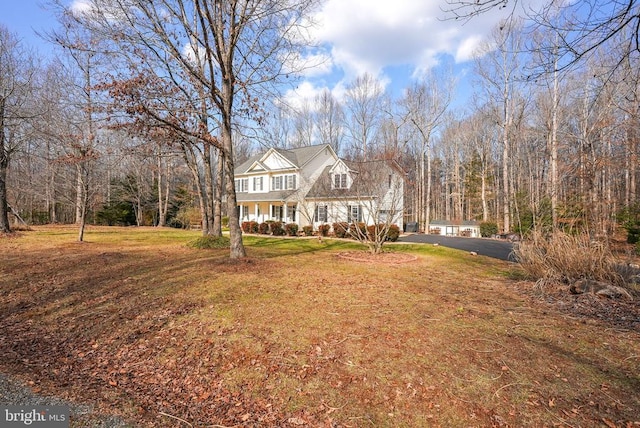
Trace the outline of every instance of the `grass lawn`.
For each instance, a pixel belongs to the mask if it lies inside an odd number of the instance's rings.
[[[360,250],[359,244],[336,240],[288,239],[245,236],[248,259],[230,261],[227,250],[196,250],[185,245],[200,233],[168,229],[88,227],[83,244],[75,242],[77,233],[74,227],[42,227],[0,239],[0,371],[30,384],[36,392],[94,404],[100,412],[122,415],[131,425],[165,427],[296,426],[331,427],[640,426],[640,333],[616,328],[605,322],[572,316],[518,291],[518,267],[503,262],[435,246],[396,244],[386,246],[387,251],[409,253],[418,258],[410,263],[360,262],[342,258],[338,254]],[[72,427],[88,423],[81,418],[72,421]]]

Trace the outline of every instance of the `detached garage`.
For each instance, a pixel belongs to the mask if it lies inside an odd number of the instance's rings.
[[[448,236],[480,237],[480,223],[476,221],[462,221],[440,220],[435,220],[430,222],[429,227],[429,234]]]

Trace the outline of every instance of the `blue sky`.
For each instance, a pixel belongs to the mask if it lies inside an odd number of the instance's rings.
[[[326,88],[330,89],[339,99],[343,95],[345,86],[359,74],[367,72],[379,79],[393,96],[400,96],[404,88],[429,70],[441,67],[452,72],[458,82],[456,100],[456,105],[463,105],[470,94],[469,72],[472,67],[473,50],[487,37],[491,30],[508,11],[497,9],[465,23],[445,19],[446,0],[327,0],[315,18],[320,23],[313,35],[322,42],[323,50],[318,53],[324,57],[323,66],[307,74],[296,90],[288,93],[289,98],[312,99],[317,93]],[[46,56],[52,51],[48,44],[36,36],[35,31],[45,31],[55,27],[56,23],[52,13],[44,10],[42,0],[0,0],[0,21],[32,48]],[[541,0],[530,0],[539,4]],[[84,0],[69,0],[79,2]]]

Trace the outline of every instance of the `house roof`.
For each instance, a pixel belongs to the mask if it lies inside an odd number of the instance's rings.
[[[252,193],[236,192],[236,199],[238,203],[245,202],[264,202],[269,201],[276,202],[286,201],[288,197],[294,194],[297,190],[287,190],[283,191],[274,191],[263,193]]]
[[[330,172],[333,166],[327,166],[318,179],[307,193],[306,197],[312,199],[338,198],[369,197],[381,196],[389,190],[389,183],[388,178],[389,174],[393,172],[393,168],[384,160],[359,162],[345,161],[345,163],[351,171],[353,182],[349,188],[333,188],[332,183],[332,178]]]
[[[322,144],[290,149],[273,148],[253,156],[235,168],[235,175],[249,173],[252,166],[258,162],[260,162],[267,171],[269,169],[261,163],[273,152],[276,152],[296,167],[301,168],[323,150],[329,148],[333,153],[333,150],[329,144]]]

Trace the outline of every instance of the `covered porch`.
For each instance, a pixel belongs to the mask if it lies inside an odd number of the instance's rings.
[[[260,201],[250,202],[246,201],[238,205],[239,218],[240,222],[253,221],[260,223],[268,221],[279,221],[283,223],[299,223],[298,202],[270,201]]]

